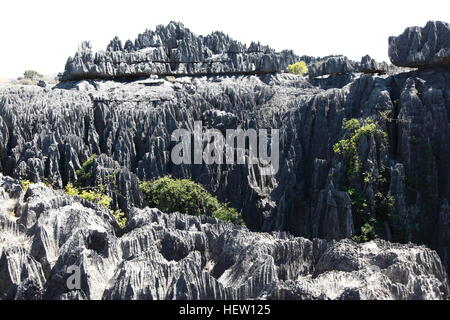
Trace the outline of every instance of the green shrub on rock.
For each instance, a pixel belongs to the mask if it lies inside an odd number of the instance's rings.
[[[364,243],[373,240],[377,237],[375,230],[376,219],[372,218],[366,223],[361,227],[360,234],[353,237],[353,240],[358,243]]]
[[[292,74],[301,75],[303,75],[307,73],[308,72],[308,68],[305,62],[304,61],[300,61],[290,65],[287,67],[287,71]]]
[[[76,196],[81,198],[90,202],[96,203],[108,209],[114,217],[121,228],[125,227],[127,221],[126,214],[120,210],[115,211],[111,209],[112,198],[105,194],[100,191],[95,191],[94,189],[88,188],[80,189],[71,183],[70,183],[65,186],[65,192],[70,196]]]
[[[80,190],[72,184],[70,182],[65,188],[66,193],[71,196],[77,196],[85,200],[92,202],[97,203],[109,209],[112,201],[112,198],[104,194],[90,189]]]
[[[94,154],[86,160],[82,165],[82,167],[78,170],[76,172],[77,177],[77,181],[75,182],[75,186],[80,187],[84,187],[88,185],[89,181],[91,178],[91,171],[94,161],[94,159],[98,156]]]
[[[26,192],[27,192],[29,188],[32,183],[30,180],[21,180],[20,182],[21,186],[25,193]]]
[[[358,153],[358,147],[361,137],[365,136],[368,137],[373,135],[381,139],[383,145],[385,144],[387,139],[387,133],[382,130],[374,123],[369,120],[368,119],[364,125],[357,119],[352,119],[344,122],[344,127],[347,131],[347,138],[341,140],[333,146],[333,151],[338,154],[345,155],[347,166],[347,173],[350,177],[356,173],[360,173],[362,165]]]
[[[157,208],[162,211],[168,213],[178,212],[194,216],[205,215],[211,216],[220,220],[237,224],[244,224],[241,216],[236,209],[231,208],[227,205],[220,202],[205,189],[200,185],[188,179],[173,179],[168,177],[164,177],[154,181],[141,183],[140,187],[146,199],[152,207]]]

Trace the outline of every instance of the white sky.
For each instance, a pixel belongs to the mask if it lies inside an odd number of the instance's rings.
[[[104,50],[111,39],[117,34],[122,40],[133,39],[147,28],[152,29],[159,24],[167,24],[172,20],[182,22],[196,34],[206,34],[218,30],[223,31],[240,42],[260,41],[277,49],[292,49],[299,55],[323,56],[331,54],[343,54],[353,59],[369,54],[378,60],[388,60],[387,49],[387,36],[400,34],[406,27],[415,25],[424,26],[428,20],[439,20],[450,22],[450,0],[380,0],[376,1],[332,0],[291,1],[283,0],[227,0],[223,1],[205,0],[110,0],[106,1],[92,0],[63,1],[59,0],[0,0],[0,78],[17,77],[27,69],[34,69],[44,74],[62,72],[67,58],[75,53],[79,43],[84,40],[91,40],[95,50]]]

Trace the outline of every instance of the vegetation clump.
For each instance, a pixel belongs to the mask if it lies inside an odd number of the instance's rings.
[[[43,75],[38,72],[34,70],[26,70],[23,75],[22,77],[17,78],[18,83],[24,85],[35,85],[39,79],[43,78]]]
[[[375,228],[376,220],[377,219],[371,218],[369,221],[364,224],[361,228],[360,235],[355,236],[354,235],[353,240],[358,243],[364,243],[372,240],[376,238]]]
[[[81,198],[90,202],[96,203],[103,206],[109,210],[116,220],[121,228],[124,228],[127,221],[125,214],[120,210],[115,211],[111,209],[112,198],[104,193],[90,188],[80,189],[75,186],[71,183],[68,183],[65,188],[65,192],[70,196],[76,196]]]
[[[382,130],[376,123],[371,120],[362,121],[357,119],[351,119],[344,122],[343,126],[346,131],[345,137],[333,146],[333,152],[344,156],[347,170],[346,175],[347,183],[351,183],[355,177],[361,177],[362,187],[357,188],[347,187],[342,190],[347,192],[352,202],[352,208],[356,215],[356,219],[357,225],[361,226],[359,234],[353,238],[357,242],[366,242],[376,238],[376,231],[377,219],[384,221],[389,220],[393,205],[393,199],[388,189],[388,179],[386,168],[380,165],[380,172],[372,171],[362,172],[363,166],[360,159],[358,149],[360,141],[362,137],[373,137],[384,149],[387,142],[387,133]],[[368,186],[375,184],[381,190],[375,194],[375,203],[369,203],[365,190]]]
[[[127,221],[126,214],[120,209],[113,212],[113,215],[116,220],[121,228],[124,228],[126,224]]]
[[[32,183],[30,180],[21,180],[20,182],[21,186],[25,193],[26,192],[27,192],[29,188]]]
[[[165,77],[166,81],[167,81],[171,83],[175,83],[176,82],[176,78],[173,76],[167,76]]]
[[[348,176],[351,176],[361,171],[361,162],[358,153],[358,146],[361,138],[364,136],[368,137],[373,135],[382,139],[383,146],[387,138],[387,133],[380,129],[376,124],[369,120],[364,125],[357,119],[352,119],[344,122],[344,127],[347,131],[347,138],[341,140],[333,146],[333,150],[335,153],[344,155],[346,159],[347,169]]]
[[[112,198],[105,194],[105,186],[101,185],[97,185],[93,187],[89,185],[92,176],[91,172],[94,160],[98,156],[94,154],[87,160],[83,163],[81,168],[78,170],[76,172],[78,179],[74,183],[70,183],[65,186],[65,191],[68,195],[72,196],[76,196],[91,202],[93,202],[103,206],[109,210],[114,217],[118,223],[120,227],[124,228],[127,220],[125,213],[120,210],[113,211],[111,207],[112,202]]]
[[[73,184],[70,183],[66,185],[65,190],[68,195],[73,196],[77,196],[88,201],[92,202],[97,203],[105,207],[109,208],[111,204],[112,200],[112,198],[100,192],[97,192],[91,189],[87,189],[81,190],[73,185]]]
[[[36,80],[43,77],[43,75],[38,72],[34,70],[26,70],[23,75],[24,80],[25,79]]]
[[[144,182],[140,184],[140,188],[149,204],[153,207],[157,208],[162,211],[167,213],[178,212],[194,216],[207,215],[211,216],[220,220],[236,224],[242,225],[243,221],[241,216],[236,209],[230,207],[226,204],[222,203],[199,184],[187,179],[173,179],[168,177],[164,177],[150,182]]]
[[[298,62],[297,62],[288,66],[287,69],[288,73],[294,74],[297,75],[302,75],[302,76],[308,72],[308,68],[305,62],[304,61],[300,61]]]
[[[77,177],[77,181],[75,182],[75,186],[79,187],[83,187],[88,185],[90,181],[92,176],[91,171],[94,161],[97,156],[98,155],[94,154],[86,160],[82,165],[82,167],[78,170],[76,172]]]

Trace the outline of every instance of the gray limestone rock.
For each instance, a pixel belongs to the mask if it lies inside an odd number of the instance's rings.
[[[399,36],[389,38],[389,55],[391,60],[394,65],[404,67],[421,68],[440,67],[449,68],[450,64],[450,27],[448,23],[437,21],[429,21],[425,27],[409,27]]]
[[[449,295],[448,279],[438,255],[428,248],[411,245],[396,245],[380,240],[359,245],[350,240],[344,240],[339,242],[298,238],[282,233],[254,233],[245,228],[221,222],[209,217],[194,217],[177,213],[165,214],[156,209],[132,209],[122,236],[117,238],[115,225],[103,209],[38,184],[31,186],[32,194],[20,201],[22,215],[27,213],[28,202],[43,202],[43,209],[34,225],[26,227],[2,212],[0,218],[11,224],[0,223],[0,231],[7,239],[1,238],[0,245],[8,245],[0,253],[0,299],[54,299],[58,300],[141,299],[387,299],[447,299]],[[11,233],[13,224],[21,225],[30,241],[21,243],[19,232]],[[69,287],[72,270],[79,270],[80,288]],[[11,189],[0,202],[1,207],[11,199],[21,199],[25,194],[15,194]],[[15,181],[0,175],[0,183]]]
[[[15,261],[34,261],[37,266],[24,278],[8,276],[8,288],[1,293],[9,298],[48,297],[59,299],[82,299],[147,297],[182,298],[355,298],[388,297],[409,299],[437,297],[424,290],[412,289],[406,258],[398,260],[404,275],[376,274],[380,286],[373,291],[345,287],[333,292],[323,286],[328,282],[351,281],[368,287],[365,271],[354,268],[351,256],[348,270],[329,261],[322,269],[317,261],[335,240],[348,239],[360,234],[370,221],[375,236],[391,242],[424,244],[437,251],[448,273],[450,264],[449,217],[450,189],[450,72],[430,56],[424,60],[433,62],[418,70],[388,68],[385,75],[385,66],[365,56],[358,64],[342,56],[323,59],[301,57],[318,77],[309,78],[283,73],[265,73],[291,59],[257,43],[245,47],[219,32],[199,38],[178,23],[143,33],[135,42],[114,39],[104,53],[92,53],[90,42],[83,43],[68,72],[73,76],[79,71],[83,81],[67,81],[52,88],[32,86],[4,86],[0,88],[0,171],[4,175],[0,180],[0,251]],[[279,171],[273,176],[262,176],[258,168],[244,165],[174,165],[170,159],[172,131],[183,128],[193,133],[195,121],[201,121],[204,129],[280,129]],[[217,222],[207,217],[170,216],[148,208],[138,187],[139,180],[150,180],[167,175],[195,180],[223,201],[241,212],[247,227],[253,232],[277,232],[274,236],[259,234]],[[109,210],[34,183],[25,193],[18,180],[44,183],[58,189],[78,179],[77,171],[92,154],[97,154],[90,169],[88,185],[103,184],[114,209],[122,209],[130,218],[126,230],[120,230]],[[193,76],[180,76],[174,79],[155,76],[147,80],[112,81],[87,79],[94,72],[136,72],[128,68],[129,60],[139,66],[140,56],[160,58],[170,56],[171,68]],[[375,254],[403,250],[403,256],[436,272],[429,264],[438,265],[431,250],[420,248],[427,254],[418,261],[408,253],[413,247],[393,245],[380,241],[368,248],[344,242],[343,249],[356,254]],[[369,131],[359,137],[353,157],[335,152],[332,147],[351,133],[342,126],[348,119],[357,119],[363,127],[374,123],[382,135]],[[64,268],[73,260],[80,261],[85,278],[82,291],[68,292],[60,288],[65,279]],[[150,273],[141,275],[159,288],[146,289],[133,283],[137,266],[143,266],[171,274],[166,283],[157,282]],[[293,242],[283,231],[300,238],[288,249],[267,248],[264,243]],[[445,24],[431,23],[436,45],[446,43],[445,33],[438,31]],[[250,74],[221,74],[231,66],[224,58],[237,57],[232,64]],[[330,276],[324,271],[316,278],[303,280],[301,287],[296,279],[320,270],[335,270]],[[186,59],[202,58],[202,67],[187,67]],[[124,59],[122,69],[113,69],[108,59]],[[39,265],[51,289],[42,289]],[[298,252],[309,252],[307,262],[297,262]],[[386,283],[401,278],[402,289]],[[252,284],[244,281],[249,272],[254,275]],[[356,155],[359,161],[358,171],[351,164]],[[245,68],[259,60],[258,70]],[[197,72],[207,65],[207,73],[199,76]],[[242,265],[233,257],[242,254]],[[246,265],[250,258],[259,263]]]
[[[217,196],[242,212],[246,224],[253,231],[288,231],[295,235],[309,238],[342,239],[359,234],[365,219],[374,218],[378,221],[377,234],[384,239],[405,242],[410,241],[424,243],[439,251],[448,267],[448,239],[443,228],[433,221],[446,221],[444,207],[450,197],[449,182],[449,151],[447,141],[449,137],[449,72],[424,70],[401,73],[391,76],[361,75],[340,89],[322,90],[303,77],[286,74],[252,76],[182,77],[173,83],[165,80],[157,85],[149,86],[139,81],[126,83],[107,81],[74,82],[49,90],[36,87],[5,87],[1,89],[0,107],[0,133],[8,139],[0,141],[0,148],[3,152],[0,163],[3,173],[22,179],[46,182],[58,188],[77,179],[76,172],[92,154],[98,154],[91,171],[91,184],[99,182],[107,187],[107,192],[113,199],[113,208],[128,211],[133,207],[143,207],[145,203],[138,187],[138,179],[149,180],[166,175],[196,180]],[[242,166],[172,165],[169,156],[174,143],[170,141],[171,133],[178,128],[193,130],[194,121],[201,121],[204,127],[222,130],[238,128],[280,128],[280,170],[275,176],[262,177],[252,167]],[[333,145],[344,137],[343,119],[374,119],[388,136],[385,146],[371,137],[360,140],[359,153],[363,170],[349,181],[346,177],[347,159],[333,152]],[[345,194],[350,188],[368,200],[367,218],[362,219]],[[363,175],[366,171],[385,178],[386,182],[365,185]],[[36,208],[21,216],[21,221],[28,226],[35,221],[40,209]],[[403,166],[401,177],[397,174],[399,166]],[[391,213],[393,220],[388,219],[388,206]],[[386,202],[392,197],[393,203]]]
[[[110,79],[147,77],[155,74],[162,75],[178,75],[255,74],[280,72],[298,59],[292,51],[276,52],[272,49],[255,42],[248,47],[232,39],[224,33],[216,32],[206,36],[198,36],[193,33],[180,22],[172,22],[166,26],[157,26],[155,31],[147,30],[138,36],[134,42],[127,40],[124,47],[121,40],[116,37],[109,44],[106,51],[93,52],[89,42],[83,42],[75,56],[68,59],[65,70],[61,78],[62,80],[99,79],[106,78]]]

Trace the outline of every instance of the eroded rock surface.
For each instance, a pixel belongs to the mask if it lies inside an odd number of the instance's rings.
[[[248,46],[234,40],[222,32],[215,32],[205,36],[198,36],[193,33],[181,23],[172,22],[166,26],[157,26],[155,31],[147,30],[138,36],[134,42],[129,40],[124,43],[116,37],[109,44],[106,51],[93,52],[89,42],[83,42],[75,56],[68,59],[62,80],[75,80],[93,78],[97,79],[130,78],[147,77],[152,74],[167,75],[261,74],[279,72],[297,60],[296,55],[291,51],[277,52],[269,47],[256,43],[252,43]]]
[[[10,207],[16,214],[5,211],[0,212],[0,299],[267,299],[445,299],[449,297],[447,276],[436,252],[424,247],[409,245],[396,245],[380,240],[358,245],[350,240],[335,242],[297,238],[281,233],[252,233],[245,228],[223,223],[208,217],[193,217],[176,213],[166,214],[154,209],[132,209],[125,231],[119,230],[107,210],[39,184],[31,185],[27,192],[22,191],[18,182],[0,175],[0,208]],[[67,284],[75,266],[80,272],[80,288],[69,288]]]
[[[390,76],[362,75],[341,89],[320,90],[303,77],[284,74],[261,76],[178,78],[174,83],[164,80],[156,85],[138,81],[129,83],[88,81],[67,83],[53,89],[34,87],[8,87],[0,89],[0,131],[1,169],[4,174],[37,182],[47,182],[59,188],[78,178],[76,172],[92,154],[98,154],[91,171],[91,182],[106,185],[115,207],[125,210],[146,206],[137,186],[137,179],[148,180],[167,175],[196,180],[217,196],[242,212],[247,225],[253,231],[288,231],[295,235],[309,238],[342,239],[358,235],[365,222],[372,218],[377,219],[376,232],[379,237],[392,241],[425,243],[438,251],[448,267],[449,243],[447,204],[450,198],[450,151],[449,146],[450,72],[443,70],[422,70]],[[171,141],[171,133],[179,127],[194,131],[194,121],[202,121],[203,127],[221,130],[240,128],[247,129],[279,128],[280,132],[279,172],[272,176],[260,176],[257,167],[242,165],[172,165],[170,153],[175,143]],[[333,152],[333,146],[345,136],[344,119],[374,120],[387,136],[385,143],[370,135],[359,140],[358,153],[362,168],[348,179],[348,158]],[[350,189],[366,202],[366,215],[361,217],[352,199],[347,194]]]
[[[389,55],[392,63],[398,66],[418,68],[441,67],[450,68],[450,27],[448,23],[437,21],[430,21],[423,27],[409,27],[399,36],[389,38]]]
[[[278,274],[283,283],[270,290],[257,283],[252,288],[265,288],[266,293],[235,293],[235,289],[243,284],[237,271],[218,270],[214,264],[206,267],[207,232],[200,228],[194,241],[177,228],[150,238],[169,248],[173,240],[181,245],[178,252],[150,250],[143,252],[123,244],[140,226],[136,220],[142,211],[160,221],[174,218],[163,214],[149,213],[137,182],[168,175],[195,180],[241,213],[250,231],[282,232],[309,239],[324,239],[326,248],[334,241],[361,235],[369,222],[376,237],[399,243],[421,243],[437,251],[448,273],[450,264],[450,72],[446,64],[436,63],[434,56],[426,56],[427,68],[392,70],[388,65],[388,74],[379,75],[386,68],[367,56],[356,64],[343,57],[329,60],[301,57],[308,65],[318,64],[312,79],[284,73],[264,74],[218,75],[210,69],[207,76],[155,77],[135,81],[90,80],[103,55],[120,59],[143,51],[150,55],[173,48],[170,58],[195,55],[197,51],[177,52],[193,43],[228,56],[232,41],[220,34],[197,38],[178,23],[147,32],[123,46],[118,39],[113,40],[106,53],[78,55],[77,61],[68,62],[81,66],[82,81],[66,81],[55,87],[21,86],[0,87],[0,171],[6,176],[46,183],[58,189],[79,178],[76,172],[92,154],[100,155],[94,159],[87,183],[106,185],[106,193],[113,198],[113,209],[123,209],[130,219],[126,235],[117,240],[117,226],[108,211],[61,195],[56,196],[51,189],[33,186],[27,193],[25,205],[20,205],[21,187],[12,178],[4,177],[0,224],[5,231],[0,236],[6,256],[24,266],[28,260],[32,269],[23,273],[30,280],[19,287],[17,276],[4,280],[18,285],[4,294],[8,296],[99,298],[107,294],[110,299],[128,294],[133,297],[171,297],[174,287],[169,283],[154,292],[130,288],[125,280],[136,272],[135,263],[152,269],[149,260],[161,262],[162,273],[178,274],[180,278],[194,269],[202,293],[193,289],[187,296],[205,297],[216,291],[217,297],[319,297],[322,291],[327,298],[373,297],[378,289],[381,297],[432,297],[429,293],[412,292],[408,279],[402,278],[407,289],[384,285],[371,293],[368,291],[333,292],[317,289],[322,276],[327,282],[345,279],[349,274],[335,276],[331,281],[323,274],[305,282],[299,290],[291,278]],[[274,176],[262,176],[257,165],[172,165],[170,153],[175,143],[170,139],[173,131],[182,128],[194,133],[194,121],[202,121],[203,129],[280,129],[279,170]],[[47,284],[57,284],[62,276],[60,266],[54,275],[50,274],[58,263],[63,268],[70,261],[89,258],[83,250],[61,254],[60,247],[79,248],[85,246],[99,248],[100,255],[94,265],[87,261],[83,273],[94,272],[81,293],[42,290],[42,272]],[[354,119],[367,129],[375,123],[378,134],[369,130],[358,139],[353,153],[339,154],[332,149],[339,141],[348,138],[345,120]],[[411,260],[412,246],[393,245],[379,240],[374,246],[357,246],[348,241],[341,242],[348,252],[380,252],[400,247]],[[212,225],[254,239],[269,237],[267,241],[291,241],[290,238],[254,234],[216,223],[181,216],[177,219],[193,219],[196,225]],[[270,260],[252,257],[262,263],[272,284],[276,274]],[[69,242],[65,225],[74,230],[84,225],[74,242]],[[446,43],[445,33],[435,31],[435,49]],[[263,61],[262,49],[238,53]],[[122,249],[141,256],[137,261],[124,261]],[[404,40],[390,43],[401,54]],[[181,287],[190,288],[185,279],[173,278]],[[111,288],[105,284],[106,278],[117,277]],[[440,30],[442,23],[431,23],[430,30]],[[157,282],[151,274],[143,274],[144,280]],[[367,284],[366,273],[362,272],[358,281]],[[11,248],[23,243],[25,250]],[[434,258],[425,259],[427,268]],[[318,261],[309,273],[315,274]],[[228,62],[217,62],[228,69]],[[103,250],[101,245],[114,240]],[[87,43],[80,50],[89,51]],[[113,66],[105,68],[115,74]]]

